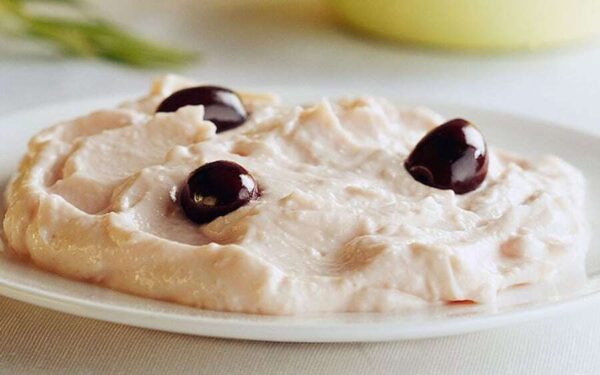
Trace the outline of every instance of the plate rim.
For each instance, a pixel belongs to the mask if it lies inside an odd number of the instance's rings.
[[[193,316],[172,315],[167,313],[147,312],[139,309],[99,303],[92,300],[78,299],[54,292],[40,291],[26,286],[13,284],[0,277],[0,295],[22,302],[75,316],[146,329],[216,338],[249,340],[254,341],[320,343],[353,342],[380,342],[432,338],[459,335],[526,323],[530,321],[547,318],[586,308],[600,303],[600,279],[593,280],[598,284],[593,292],[578,295],[574,297],[514,311],[462,317],[447,318],[439,321],[411,322],[347,322],[341,321],[331,325],[318,337],[303,330],[323,328],[317,320],[286,316],[275,316],[279,321],[273,321],[274,316],[265,315],[265,321],[244,321],[234,318],[246,314],[200,310],[217,316],[213,318],[201,315]],[[363,331],[359,340],[348,328],[358,327]],[[177,324],[167,326],[163,324],[164,317]],[[264,316],[248,314],[254,319],[260,319]],[[131,296],[127,294],[112,290],[107,292]],[[79,283],[78,281],[66,279],[70,282]],[[289,324],[290,320],[295,320],[293,325]],[[193,329],[187,324],[194,324]],[[42,270],[34,270],[40,272],[47,272]],[[106,289],[98,286],[91,286]]]

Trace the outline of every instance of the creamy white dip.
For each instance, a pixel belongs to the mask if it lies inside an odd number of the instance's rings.
[[[559,282],[563,273],[583,276],[588,237],[583,209],[585,184],[581,173],[557,157],[530,160],[491,147],[488,177],[479,189],[464,195],[428,187],[414,180],[402,166],[405,159],[422,135],[445,120],[425,108],[400,110],[385,100],[371,97],[333,101],[325,99],[308,106],[284,107],[271,95],[240,94],[252,117],[244,126],[215,135],[215,125],[203,120],[203,106],[186,106],[173,113],[154,113],[157,106],[170,93],[194,83],[170,76],[156,82],[148,96],[115,109],[103,110],[46,129],[34,137],[6,193],[8,206],[4,222],[5,235],[12,251],[38,266],[64,276],[97,283],[123,292],[215,310],[276,314],[301,314],[319,312],[395,311],[415,307],[464,300],[492,304],[502,290],[521,284]],[[177,200],[178,192],[191,170],[213,160],[231,160],[245,167],[254,177],[262,190],[261,198],[206,225],[196,225],[185,217]]]

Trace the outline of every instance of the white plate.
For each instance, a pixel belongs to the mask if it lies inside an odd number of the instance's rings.
[[[218,337],[278,341],[332,342],[351,341],[377,341],[431,337],[459,334],[508,325],[552,315],[562,314],[600,301],[600,259],[599,238],[595,235],[588,258],[589,283],[582,289],[566,296],[539,290],[534,301],[521,298],[518,294],[496,306],[457,306],[441,307],[419,314],[335,314],[305,317],[277,317],[214,312],[131,296],[95,286],[62,278],[10,259],[0,252],[0,294],[22,301],[76,315],[136,326],[175,332]],[[600,137],[547,124],[543,122],[492,111],[424,102],[448,117],[465,117],[480,125],[489,143],[529,154],[552,153],[558,154],[583,170],[589,180],[589,215],[593,228],[600,226]],[[116,98],[69,103],[31,110],[0,119],[0,187],[3,187],[25,149],[26,142],[33,133],[53,122],[84,113],[95,108],[110,106],[118,102]],[[310,99],[310,95],[294,92],[283,99],[287,102],[296,102]]]

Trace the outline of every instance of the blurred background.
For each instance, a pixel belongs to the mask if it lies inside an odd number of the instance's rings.
[[[600,25],[599,13],[600,1],[532,0],[523,1],[445,0],[378,0],[374,1],[342,0],[126,0],[89,0],[87,12],[116,24],[138,36],[169,46],[200,53],[198,59],[183,65],[141,69],[113,62],[64,56],[43,43],[23,38],[1,37],[0,46],[0,113],[66,100],[121,94],[138,94],[145,90],[151,78],[168,71],[190,76],[201,81],[246,88],[289,86],[314,88],[315,96],[363,93],[458,103],[512,111],[595,129],[593,123],[599,121],[598,100],[600,96],[600,45],[592,36]],[[489,4],[504,4],[505,8],[495,8]]]

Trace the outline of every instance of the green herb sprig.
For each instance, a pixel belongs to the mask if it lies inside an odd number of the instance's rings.
[[[41,40],[53,45],[66,54],[84,57],[93,57],[106,59],[138,67],[168,67],[182,65],[197,59],[197,54],[169,47],[163,46],[135,36],[108,22],[90,15],[85,9],[81,0],[0,0],[0,32],[9,35],[19,37],[27,37]],[[68,9],[76,17],[63,17],[40,14],[30,9],[33,3],[42,3],[58,5]]]

